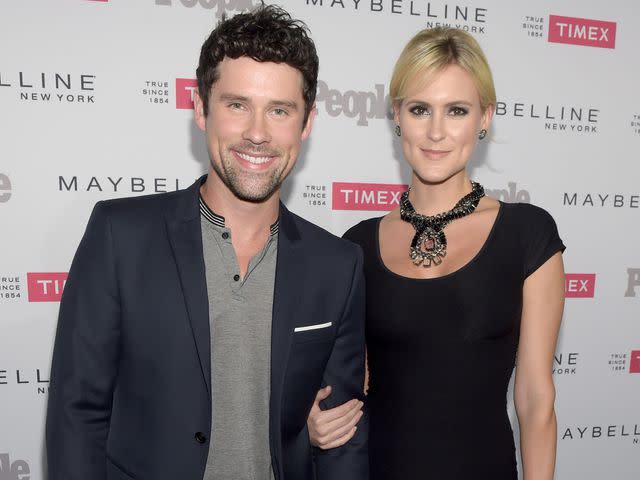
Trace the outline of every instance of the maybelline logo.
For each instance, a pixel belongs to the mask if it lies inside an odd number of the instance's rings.
[[[326,206],[327,198],[327,189],[326,185],[317,184],[319,185],[312,184],[310,185],[305,185],[305,188],[302,194],[302,199],[306,202],[308,206]]]
[[[96,76],[91,74],[52,73],[42,72],[37,73],[20,71],[15,73],[0,72],[0,88],[10,88],[17,89],[20,99],[27,102],[47,102],[91,104],[95,103],[94,93]]]
[[[614,49],[616,37],[616,23],[614,22],[562,16],[554,15],[549,15],[549,27],[548,42]]]
[[[68,272],[35,272],[31,273],[27,273],[27,278],[28,298],[29,302],[59,302],[68,276]]]
[[[580,207],[609,208],[629,208],[636,209],[640,207],[640,194],[628,194],[592,193],[564,192],[563,199],[563,205],[568,206]]]
[[[12,370],[0,369],[0,390],[3,385],[11,386],[15,386],[19,388],[24,388],[35,387],[37,394],[47,394],[49,387],[48,369],[43,369],[37,368],[33,370],[18,369]]]
[[[195,92],[197,91],[197,79],[176,78],[176,109],[194,109]]]
[[[141,92],[144,97],[146,97],[149,103],[154,104],[169,105],[169,81],[146,80]]]
[[[455,4],[429,2],[425,3],[419,0],[306,0],[307,6],[327,7],[342,11],[346,10],[362,12],[379,13],[394,15],[406,15],[426,18],[426,28],[431,28],[441,26],[453,27],[480,34],[485,33],[486,21],[488,8],[472,7]]]
[[[629,267],[631,268],[627,268],[627,274],[628,278],[627,283],[627,288],[625,292],[625,297],[636,297],[637,293],[636,288],[640,287],[640,268],[633,268]]]
[[[569,440],[604,439],[628,437],[632,439],[634,444],[640,443],[640,425],[636,424],[623,424],[619,425],[616,424],[612,425],[594,425],[596,426],[587,425],[568,427],[565,428],[561,438],[563,440]]]
[[[18,300],[22,298],[22,283],[19,275],[4,275],[0,277],[0,300]]]
[[[354,183],[334,182],[332,190],[332,210],[339,210],[380,211],[391,211],[399,205],[400,198],[403,192],[407,190],[408,186],[401,184]]]
[[[198,6],[203,8],[216,10],[216,17],[220,19],[225,12],[240,12],[250,10],[261,3],[259,2],[255,3],[251,0],[155,0],[156,5],[168,6],[181,5],[184,7],[191,8]]]
[[[555,353],[554,358],[552,373],[555,375],[575,375],[578,362],[579,353],[575,352],[569,353]]]
[[[336,89],[332,89],[323,81],[319,79],[318,84],[316,102],[324,104],[324,110],[330,117],[346,116],[344,117],[357,119],[356,124],[359,126],[367,126],[370,119],[393,119],[393,113],[390,107],[389,96],[385,92],[385,86],[382,84],[374,84],[374,91],[361,91],[349,90],[342,92]]]
[[[518,189],[516,182],[508,182],[508,189],[485,189],[486,195],[508,203],[531,203],[531,197],[529,191],[524,189]]]
[[[590,298],[594,297],[595,291],[595,287],[596,273],[565,273],[565,298]]]
[[[600,110],[592,107],[543,105],[523,102],[509,102],[497,101],[495,114],[498,116],[506,116],[517,118],[529,119],[535,121],[543,122],[545,130],[554,131],[564,133],[597,133],[597,125],[599,118]]]
[[[0,453],[0,480],[31,480],[30,469],[28,463],[24,460],[19,459],[12,461],[9,453]]]
[[[153,178],[113,176],[99,177],[94,176],[90,177],[65,176],[61,175],[58,178],[58,191],[75,192],[81,191],[87,192],[139,193],[161,193],[181,189],[179,178],[158,177]]]
[[[11,197],[12,193],[12,187],[10,178],[6,174],[0,173],[0,203],[5,203],[9,201]]]

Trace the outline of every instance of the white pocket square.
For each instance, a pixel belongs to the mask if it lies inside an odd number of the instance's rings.
[[[331,326],[333,322],[329,322],[325,323],[305,326],[303,326],[294,328],[294,333],[297,332],[301,332],[311,330],[326,328]]]

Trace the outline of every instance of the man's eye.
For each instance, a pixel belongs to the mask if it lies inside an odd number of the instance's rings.
[[[288,115],[288,114],[287,110],[281,108],[277,108],[273,110],[274,115],[279,116],[284,116]]]

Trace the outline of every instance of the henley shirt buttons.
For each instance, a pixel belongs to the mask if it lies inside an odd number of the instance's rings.
[[[227,232],[223,232],[222,234],[222,238],[226,240],[227,239],[229,238],[229,233]]]
[[[195,439],[198,443],[203,444],[205,443],[207,439],[205,435],[201,432],[196,432],[195,435]]]
[[[238,281],[240,280],[240,276],[239,274],[235,274],[233,278],[235,280],[233,281]]]

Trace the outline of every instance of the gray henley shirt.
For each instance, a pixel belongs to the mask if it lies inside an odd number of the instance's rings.
[[[277,252],[277,223],[271,226],[271,234],[266,244],[250,261],[245,277],[241,279],[237,260],[231,239],[231,231],[225,227],[224,218],[211,211],[201,198],[200,203],[202,234],[208,296],[211,343],[212,427],[204,480],[273,480],[269,439],[270,360],[272,310]]]

